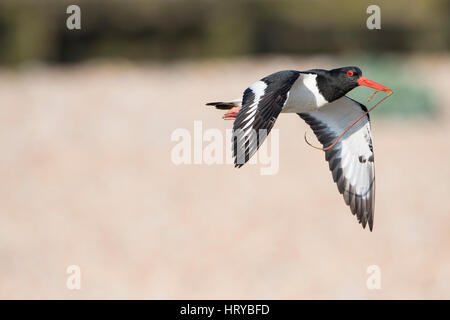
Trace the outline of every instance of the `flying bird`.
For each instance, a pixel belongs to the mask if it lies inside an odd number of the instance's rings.
[[[325,148],[325,157],[337,186],[345,201],[364,229],[368,223],[371,232],[373,228],[374,216],[375,184],[374,159],[369,114],[364,115],[368,109],[362,104],[346,96],[347,93],[358,86],[365,86],[381,91],[392,93],[390,89],[362,76],[362,72],[358,67],[350,66],[330,70],[314,69],[306,71],[284,70],[269,75],[254,83],[244,91],[242,98],[224,102],[211,102],[206,104],[226,111],[224,119],[234,120],[233,129],[233,152],[235,167],[241,167],[252,157],[268,135],[280,113],[296,113],[309,125],[320,142]],[[351,127],[333,147],[326,148],[332,145],[360,116],[364,117]]]

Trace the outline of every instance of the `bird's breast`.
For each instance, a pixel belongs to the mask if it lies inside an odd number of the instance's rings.
[[[288,93],[288,97],[285,103],[281,112],[288,113],[298,113],[314,111],[328,103],[328,102],[319,91],[316,79],[317,75],[313,74],[301,74],[292,86],[291,90]]]

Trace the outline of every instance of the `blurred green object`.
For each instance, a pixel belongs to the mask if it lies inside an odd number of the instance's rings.
[[[420,82],[420,78],[410,78],[415,75],[413,69],[406,70],[406,67],[397,59],[384,56],[378,58],[350,59],[345,59],[341,65],[355,65],[361,68],[365,77],[384,85],[393,90],[394,94],[371,112],[370,115],[376,117],[380,116],[398,119],[421,117],[434,117],[438,110],[437,106],[425,84]],[[349,93],[348,96],[360,102],[370,108],[386,94],[381,92],[375,95],[369,103],[367,100],[373,90],[366,87],[359,87]]]

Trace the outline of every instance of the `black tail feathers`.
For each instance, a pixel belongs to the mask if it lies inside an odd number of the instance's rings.
[[[217,109],[224,110],[230,109],[236,106],[234,103],[230,102],[210,102],[205,105],[210,106],[215,106]]]

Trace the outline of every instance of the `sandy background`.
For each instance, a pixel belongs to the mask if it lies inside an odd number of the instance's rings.
[[[280,171],[274,176],[260,176],[258,164],[237,170],[230,165],[174,165],[171,161],[171,133],[178,128],[193,129],[193,120],[203,120],[203,127],[225,130],[232,124],[221,119],[222,113],[205,107],[204,102],[236,97],[252,82],[273,71],[287,68],[304,69],[317,66],[317,60],[274,58],[262,60],[187,62],[170,65],[139,65],[124,63],[95,62],[66,68],[34,66],[15,71],[0,70],[0,252],[0,298],[146,298],[155,299],[174,298],[246,298],[250,299],[387,298],[450,299],[450,129],[449,58],[409,58],[421,80],[428,81],[441,109],[438,119],[401,122],[378,120],[372,124],[376,160],[377,188],[374,233],[362,229],[338,193],[322,153],[311,149],[302,141],[306,125],[295,115],[281,115],[276,124],[280,131]],[[81,290],[68,291],[66,268],[72,264],[81,266]],[[374,264],[381,268],[382,290],[368,290],[366,268]],[[323,60],[320,66],[333,66],[332,60]]]

